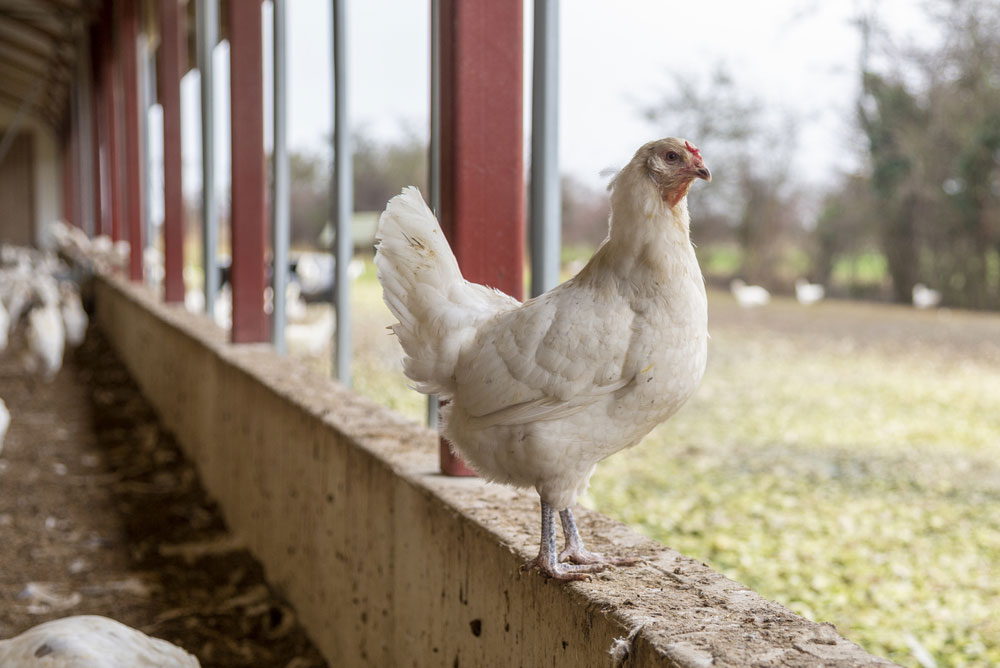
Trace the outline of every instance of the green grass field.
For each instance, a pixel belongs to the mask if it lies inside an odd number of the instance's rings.
[[[1000,666],[1000,316],[829,301],[807,308],[782,298],[759,310],[741,311],[727,294],[710,294],[710,359],[703,385],[688,405],[636,447],[601,463],[583,503],[624,521],[644,533],[706,563],[813,620],[833,622],[842,633],[874,653],[915,668],[920,646],[942,666]],[[380,291],[371,270],[353,285],[356,353],[354,372],[355,389],[418,420],[424,415],[424,398],[407,389],[400,370],[398,345],[384,327],[392,321],[380,300]]]

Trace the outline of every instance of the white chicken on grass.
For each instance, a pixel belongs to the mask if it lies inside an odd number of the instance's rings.
[[[421,392],[438,394],[450,401],[442,410],[445,435],[480,474],[489,479],[519,487],[535,487],[541,498],[541,537],[539,554],[529,565],[558,580],[576,580],[615,564],[635,563],[635,559],[614,559],[585,549],[571,509],[585,488],[598,461],[641,440],[651,429],[675,413],[697,388],[705,368],[707,352],[707,305],[704,281],[690,240],[687,193],[695,179],[712,179],[697,148],[682,139],[668,138],[643,145],[612,182],[610,234],[585,267],[569,281],[523,304],[496,290],[464,280],[441,229],[416,188],[409,187],[390,201],[378,224],[376,264],[386,303],[399,322],[392,327],[405,352],[404,371]],[[554,519],[558,511],[566,540],[564,551],[557,554]]]
[[[811,305],[823,300],[825,296],[825,287],[821,284],[809,283],[805,278],[798,278],[795,283],[795,292],[797,301],[803,305]]]
[[[36,626],[11,639],[0,641],[0,666],[15,668],[180,668],[199,668],[200,664],[196,658],[182,649],[164,640],[153,638],[137,630],[106,617],[85,615],[54,620]]]
[[[765,305],[770,302],[771,296],[769,292],[761,286],[755,285],[748,285],[741,279],[733,279],[730,284],[730,289],[738,304],[743,308],[753,308]]]

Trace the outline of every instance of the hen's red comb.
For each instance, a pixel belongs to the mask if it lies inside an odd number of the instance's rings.
[[[696,158],[701,159],[701,155],[699,149],[691,144],[687,141],[685,141],[685,145],[688,151]]]

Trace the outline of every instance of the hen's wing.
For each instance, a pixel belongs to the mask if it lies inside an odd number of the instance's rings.
[[[628,356],[634,312],[619,300],[602,298],[602,294],[569,282],[515,310],[498,314],[479,328],[473,342],[464,350],[456,367],[456,386],[460,404],[476,426],[509,425],[561,418],[584,409],[600,398],[626,387],[636,377]]]

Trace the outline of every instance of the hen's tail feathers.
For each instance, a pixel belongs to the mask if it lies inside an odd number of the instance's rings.
[[[517,302],[492,290],[466,281],[436,219],[424,202],[417,188],[407,187],[389,202],[377,225],[375,263],[385,303],[399,322],[392,327],[405,352],[404,371],[421,392],[452,395],[454,368],[463,343],[475,335],[475,327],[484,315],[494,313],[503,305]]]

